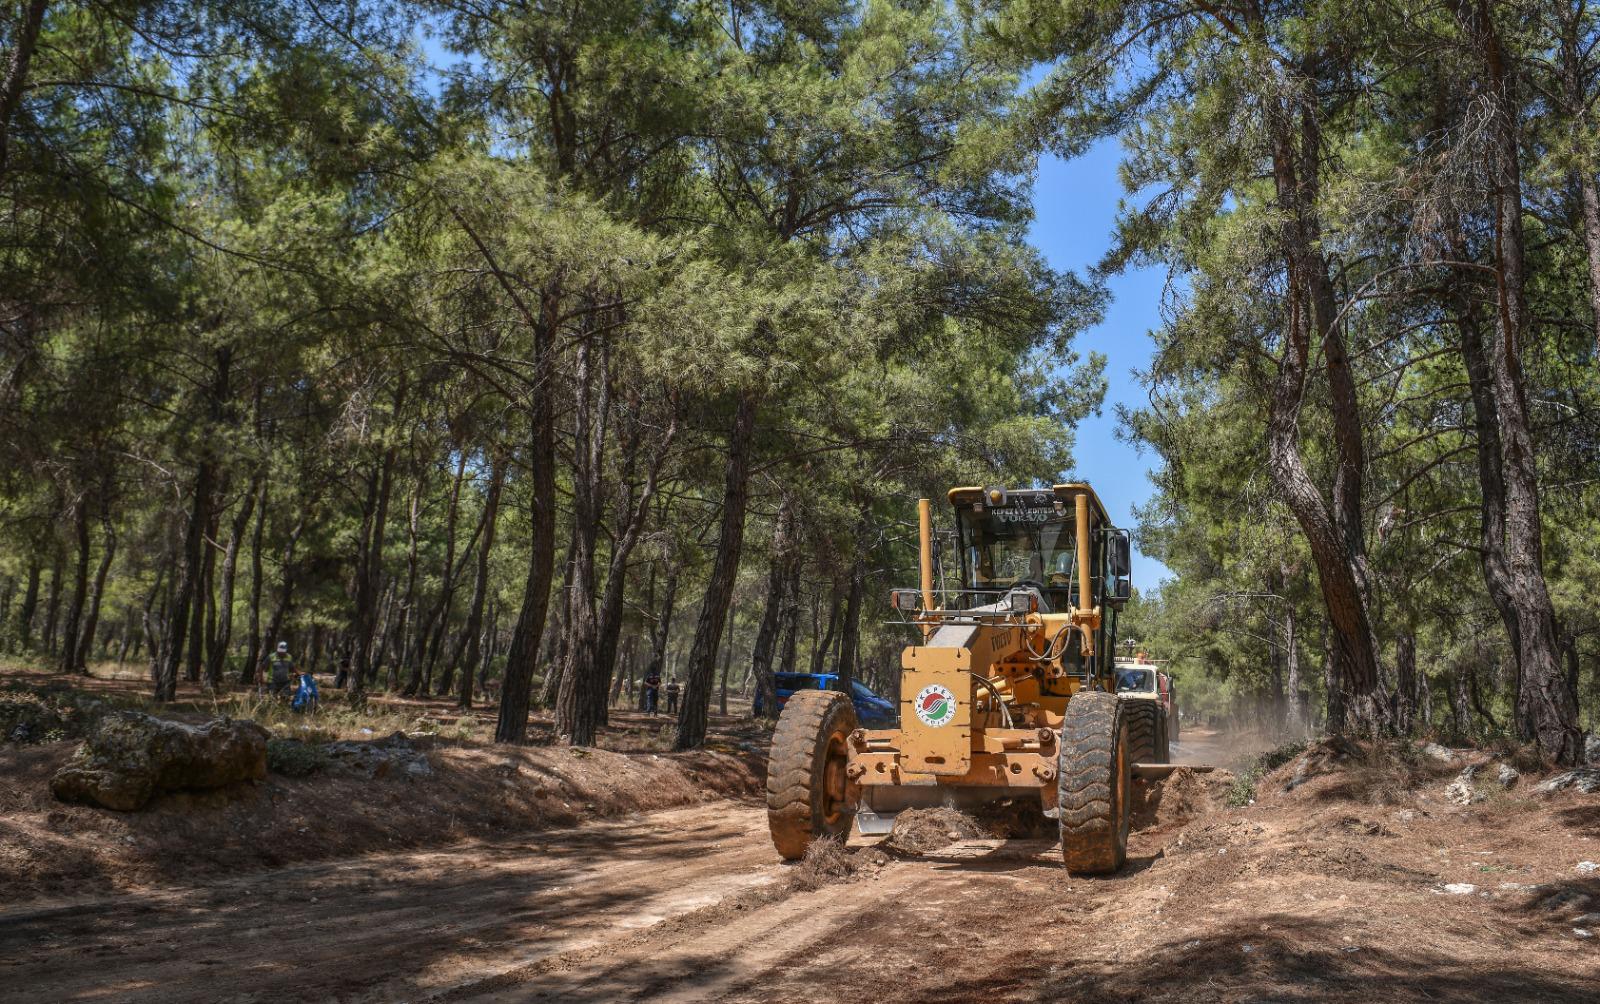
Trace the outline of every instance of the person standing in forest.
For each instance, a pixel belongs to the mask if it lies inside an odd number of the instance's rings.
[[[344,690],[348,683],[351,666],[350,655],[346,654],[341,657],[333,683],[335,689]]]
[[[294,677],[294,663],[289,651],[289,647],[287,641],[281,641],[277,644],[275,652],[269,663],[269,679],[270,695],[275,699],[279,699],[286,695]]]
[[[681,691],[681,686],[678,679],[674,678],[667,683],[666,688],[665,687],[669,714],[676,714],[678,710],[679,698]]]
[[[661,680],[658,672],[651,670],[643,681],[643,688],[644,710],[651,715],[657,714],[659,709],[659,695],[661,684]]]

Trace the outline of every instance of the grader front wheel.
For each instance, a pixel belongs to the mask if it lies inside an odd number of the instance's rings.
[[[1058,796],[1059,824],[1065,865],[1071,874],[1106,874],[1120,870],[1125,860],[1130,821],[1129,798],[1132,764],[1127,723],[1123,715],[1123,704],[1115,695],[1098,692],[1080,692],[1069,699],[1062,728],[1058,768]]]
[[[799,859],[813,840],[822,836],[847,837],[856,809],[846,798],[848,737],[856,727],[856,713],[846,695],[829,691],[799,691],[788,699],[774,733],[768,767],[767,798],[770,831],[776,848],[783,859]]]

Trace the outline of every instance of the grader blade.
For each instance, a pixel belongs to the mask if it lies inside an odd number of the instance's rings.
[[[1186,769],[1198,773],[1210,773],[1216,770],[1215,765],[1201,765],[1158,763],[1135,763],[1132,768],[1132,772],[1135,777],[1146,780],[1155,780],[1167,778],[1174,772],[1180,769]]]

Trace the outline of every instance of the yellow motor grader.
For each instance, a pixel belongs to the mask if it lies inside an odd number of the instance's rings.
[[[931,503],[919,500],[920,589],[894,589],[891,606],[922,638],[902,652],[898,728],[860,729],[849,696],[831,691],[801,691],[791,696],[776,726],[769,763],[767,796],[771,834],[781,856],[794,860],[819,836],[847,837],[853,822],[864,835],[887,833],[903,809],[947,805],[969,809],[997,801],[1037,798],[1046,815],[1058,820],[1066,869],[1076,874],[1110,873],[1123,866],[1129,829],[1129,793],[1135,772],[1161,774],[1166,744],[1136,743],[1133,737],[1162,734],[1167,723],[1142,718],[1163,713],[1157,702],[1119,699],[1114,682],[1117,613],[1131,595],[1128,531],[1114,528],[1090,485],[1070,482],[1049,489],[957,488],[947,493],[956,515],[953,533],[960,587],[947,590],[943,568],[936,588]]]

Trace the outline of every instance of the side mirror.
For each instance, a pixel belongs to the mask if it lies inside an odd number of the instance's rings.
[[[1110,580],[1110,593],[1107,600],[1113,605],[1119,606],[1130,600],[1132,592],[1131,578],[1123,574]]]
[[[1118,531],[1112,533],[1109,539],[1109,572],[1112,577],[1120,579],[1127,578],[1131,573],[1131,544],[1129,536],[1126,531]]]

